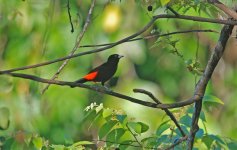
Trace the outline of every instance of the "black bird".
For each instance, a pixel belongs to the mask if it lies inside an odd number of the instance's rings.
[[[113,55],[110,55],[107,61],[101,65],[93,69],[86,75],[82,78],[78,80],[75,81],[75,83],[84,83],[88,81],[99,82],[104,86],[104,83],[110,79],[115,73],[117,69],[118,63],[120,59],[120,58],[124,57],[121,55],[115,54],[111,54]]]

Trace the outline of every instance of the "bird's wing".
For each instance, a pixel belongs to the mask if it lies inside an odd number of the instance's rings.
[[[91,80],[95,79],[96,75],[97,77],[98,71],[94,71],[90,73],[89,73],[83,77],[83,78],[87,80]]]
[[[96,67],[97,68],[92,69],[88,74],[83,77],[84,79],[88,80],[92,80],[96,78],[96,75],[97,77],[100,72],[101,71],[106,67],[106,63],[105,63],[101,65]]]

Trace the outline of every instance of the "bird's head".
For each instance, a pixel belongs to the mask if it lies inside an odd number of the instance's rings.
[[[108,60],[109,62],[112,61],[119,61],[120,58],[124,57],[124,56],[116,54],[113,54],[109,56]]]

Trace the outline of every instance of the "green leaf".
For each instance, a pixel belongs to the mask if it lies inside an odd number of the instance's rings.
[[[204,133],[203,129],[199,129],[197,132],[195,137],[198,138],[202,138],[204,134]]]
[[[34,137],[33,140],[34,147],[38,150],[42,150],[41,149],[43,145],[43,139],[40,137]]]
[[[209,136],[213,139],[219,143],[224,144],[226,143],[217,135],[207,135]]]
[[[189,133],[188,128],[187,126],[181,125],[181,127],[184,132],[184,133],[188,134]],[[182,137],[182,135],[179,129],[177,128],[176,127],[175,132],[179,137]]]
[[[160,136],[156,142],[157,142],[158,146],[165,143],[169,143],[170,141],[170,139],[168,135],[164,135]]]
[[[159,136],[165,131],[170,128],[169,120],[164,122],[157,128],[156,135]]]
[[[236,142],[232,141],[228,143],[227,144],[228,148],[231,150],[237,149],[237,142],[235,141]]]
[[[149,127],[148,125],[142,122],[139,122],[137,123],[141,125],[141,133],[143,133],[147,131],[148,131]]]
[[[217,135],[209,134],[211,135],[207,135],[203,136],[202,140],[208,148],[209,149],[210,149],[213,142],[215,141],[220,145],[226,145],[224,141],[218,136]]]
[[[123,122],[127,117],[127,115],[116,115],[116,117],[119,121],[120,123],[124,123]]]
[[[146,145],[146,147],[151,147],[152,149],[152,147],[157,145],[157,137],[148,137],[143,139],[140,141],[144,144],[142,145]]]
[[[6,107],[1,107],[0,110],[0,130],[4,130],[8,129],[10,122],[9,118],[10,116],[10,112],[8,108]]]
[[[200,119],[205,122],[206,122],[206,119],[205,114],[202,110],[200,114]]]
[[[222,104],[223,105],[224,104],[222,100],[215,96],[211,95],[208,95],[208,94],[203,97],[203,102],[206,103],[206,102],[213,103]]]
[[[136,133],[140,134],[146,132],[149,128],[149,126],[141,122],[128,122],[128,124],[127,124],[129,128],[134,130]]]
[[[171,1],[169,0],[160,0],[162,6],[163,6],[169,3]]]
[[[203,136],[202,141],[207,147],[209,149],[210,149],[212,144],[214,140],[207,135],[205,136]]]
[[[12,145],[13,145],[14,141],[15,141],[14,138],[11,137],[11,138],[5,140],[2,147],[2,144],[1,147],[3,150],[7,149],[5,150],[10,150]]]
[[[65,150],[67,148],[63,145],[51,145],[50,147],[54,149],[55,150]]]
[[[125,132],[125,129],[121,128],[118,128],[113,130],[108,134],[106,139],[108,140],[106,141],[117,142],[118,142],[121,137],[121,135],[122,137]]]
[[[189,115],[186,115],[180,118],[180,123],[184,125],[189,127],[191,125],[192,119]]]
[[[108,108],[107,108],[103,110],[103,116],[102,114],[103,118],[105,118],[109,117],[113,114],[113,110]]]
[[[111,129],[116,125],[117,121],[109,121],[104,124],[102,126],[99,131],[99,138],[101,139],[110,132]]]
[[[135,122],[128,122],[127,125],[128,127],[137,133],[141,133],[141,125]]]

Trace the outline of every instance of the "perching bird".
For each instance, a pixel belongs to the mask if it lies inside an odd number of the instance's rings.
[[[118,63],[120,59],[120,58],[124,57],[122,55],[114,54],[112,55],[110,55],[107,61],[108,62],[106,62],[90,71],[89,73],[82,78],[78,80],[75,81],[75,83],[84,83],[88,81],[99,82],[104,86],[104,83],[110,79],[115,73],[117,69]]]

